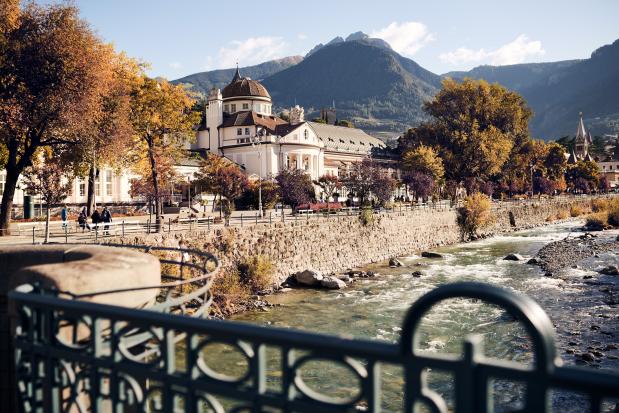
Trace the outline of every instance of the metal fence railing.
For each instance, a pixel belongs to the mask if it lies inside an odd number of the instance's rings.
[[[391,343],[326,335],[227,321],[219,321],[103,305],[18,290],[8,294],[10,302],[18,311],[18,323],[14,336],[19,406],[21,412],[241,412],[320,412],[383,411],[383,366],[392,365],[401,369],[403,377],[395,393],[403,395],[399,411],[446,413],[484,413],[493,411],[493,379],[521,383],[521,406],[515,411],[535,413],[550,412],[552,407],[550,393],[555,390],[576,392],[587,397],[590,412],[615,411],[619,395],[619,373],[562,365],[555,346],[554,330],[550,319],[532,299],[507,290],[484,284],[466,282],[445,285],[427,293],[415,302],[407,312],[398,343]],[[463,356],[423,352],[420,346],[420,325],[424,314],[443,301],[454,298],[475,299],[500,307],[522,325],[530,339],[534,362],[530,365],[488,358],[482,352],[483,336],[470,336],[465,340]],[[339,366],[353,376],[352,382],[338,388],[337,398],[309,385],[305,374],[308,364],[325,361],[330,366]],[[424,378],[430,369],[448,373],[453,381],[453,398],[431,389]],[[129,351],[125,344],[126,334],[133,331],[149,331],[149,339]],[[65,341],[63,331],[80,323],[86,333],[78,341]],[[327,369],[314,369],[312,374],[329,383],[339,380]],[[133,353],[147,350],[150,357],[136,358]],[[216,346],[227,346],[227,351],[218,351]],[[278,361],[272,362],[273,353]]]

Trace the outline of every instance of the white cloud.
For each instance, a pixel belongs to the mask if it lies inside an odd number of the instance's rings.
[[[169,63],[169,65],[172,69],[177,70],[181,69],[184,66],[179,62],[173,62]]]
[[[244,66],[261,63],[270,60],[282,57],[287,44],[281,37],[274,37],[265,36],[261,37],[253,37],[241,41],[237,40],[230,42],[228,46],[220,48],[216,57],[208,56],[206,59],[205,69],[222,68],[228,68],[233,67],[237,64]]]
[[[370,37],[380,38],[388,42],[395,51],[407,56],[412,56],[428,43],[435,39],[433,35],[428,30],[427,26],[423,23],[410,21],[401,23],[393,22],[387,26],[381,29],[373,31],[370,35]]]
[[[307,35],[303,33],[299,33],[297,36],[298,39],[300,40],[304,40],[308,38],[308,36]]]
[[[457,49],[449,52],[440,54],[440,59],[445,62],[455,65],[460,65],[470,63],[489,63],[493,65],[505,65],[522,63],[532,58],[542,56],[546,53],[540,40],[530,40],[526,35],[522,34],[513,41],[502,46],[497,49],[489,51],[482,49],[475,50],[463,47]]]

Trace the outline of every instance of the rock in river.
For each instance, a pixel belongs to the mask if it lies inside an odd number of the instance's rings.
[[[305,270],[295,274],[295,278],[298,283],[302,285],[309,286],[315,286],[320,284],[323,279],[322,275],[316,271],[312,270]]]
[[[619,275],[619,269],[617,266],[613,265],[609,265],[609,266],[603,268],[598,271],[600,273],[606,275]]]
[[[433,252],[425,251],[421,253],[421,256],[425,258],[443,258],[443,256],[441,254]]]
[[[343,281],[335,277],[331,276],[327,276],[320,281],[322,287],[329,289],[341,289],[346,288],[346,283]]]
[[[523,260],[523,257],[521,255],[514,253],[512,253],[505,256],[503,260],[514,261],[519,261]]]
[[[392,267],[400,267],[404,265],[396,258],[390,258],[389,262],[389,266]]]
[[[418,278],[422,276],[424,274],[420,271],[413,271],[411,275],[416,278]]]

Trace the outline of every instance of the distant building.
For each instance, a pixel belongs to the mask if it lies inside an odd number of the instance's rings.
[[[320,112],[320,118],[327,124],[331,125],[335,125],[337,121],[337,117],[336,110],[335,108],[322,108]]]
[[[615,145],[613,149],[611,154],[607,156],[602,160],[598,162],[599,168],[599,172],[605,176],[610,184],[613,188],[619,187],[619,138],[615,140]]]
[[[590,132],[586,132],[581,111],[580,116],[578,124],[575,138],[573,148],[568,159],[568,163],[575,163],[579,160],[585,160],[592,161],[593,159],[590,154],[589,150],[592,144],[592,140]]]

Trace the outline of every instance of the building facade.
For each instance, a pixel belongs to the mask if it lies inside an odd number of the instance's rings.
[[[270,95],[264,86],[257,81],[241,76],[238,69],[230,83],[221,91],[215,88],[210,91],[205,112],[204,121],[199,130],[196,142],[190,149],[208,152],[225,157],[245,168],[249,176],[267,178],[272,177],[284,170],[303,170],[314,179],[326,174],[341,175],[353,164],[370,155],[387,163],[386,155],[389,150],[382,141],[367,134],[359,129],[305,121],[303,108],[298,106],[291,108],[288,122],[273,114],[273,103]]]

